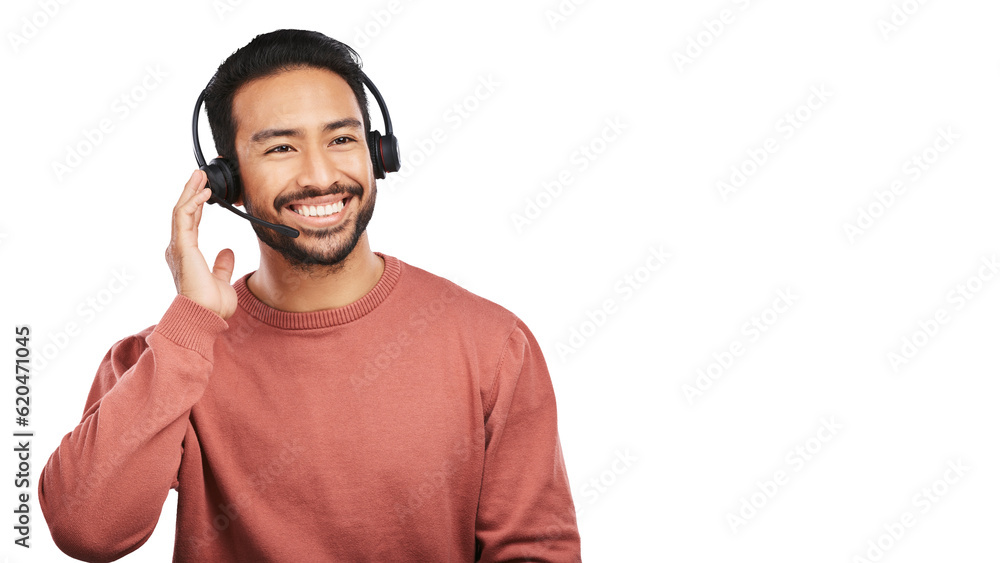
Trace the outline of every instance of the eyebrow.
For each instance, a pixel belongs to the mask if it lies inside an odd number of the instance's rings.
[[[284,129],[273,128],[261,130],[255,133],[250,137],[250,144],[259,144],[276,137],[301,137],[305,135],[302,129]],[[323,128],[323,132],[329,132],[344,128],[354,128],[361,129],[363,124],[354,118],[345,118],[332,122],[326,123]]]

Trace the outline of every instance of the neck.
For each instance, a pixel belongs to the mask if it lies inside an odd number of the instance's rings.
[[[262,242],[260,267],[247,280],[247,288],[261,301],[274,309],[290,312],[310,312],[343,307],[361,299],[378,283],[384,269],[384,261],[370,250],[367,233],[363,233],[354,249],[344,260],[334,266],[310,266],[305,268],[291,263],[283,256]]]

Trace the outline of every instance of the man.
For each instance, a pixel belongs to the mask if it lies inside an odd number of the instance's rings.
[[[159,323],[114,344],[100,365],[80,424],[64,438],[40,475],[39,500],[54,540],[66,554],[85,560],[110,562],[140,547],[152,533],[169,489],[178,490],[178,513],[173,561],[579,561],[580,549],[574,509],[559,442],[553,388],[539,345],[523,322],[506,309],[399,259],[370,250],[366,228],[375,206],[376,184],[365,136],[370,127],[355,51],[316,32],[282,30],[260,36],[225,60],[207,88],[206,105],[219,153],[238,162],[245,210],[256,217],[299,230],[297,239],[254,225],[262,249],[259,269],[231,282],[235,258],[228,248],[218,253],[211,271],[196,244],[202,208],[210,194],[203,171],[192,174],[174,208],[171,240],[165,255],[179,291]]]

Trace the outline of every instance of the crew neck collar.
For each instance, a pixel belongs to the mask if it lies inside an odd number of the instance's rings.
[[[236,281],[233,285],[236,291],[239,306],[253,317],[269,325],[283,329],[305,329],[322,328],[345,324],[358,319],[372,311],[386,299],[398,281],[401,269],[399,259],[375,251],[384,261],[384,270],[377,284],[362,298],[346,306],[318,311],[306,312],[289,312],[276,309],[259,300],[248,288],[247,280],[254,272],[247,273]]]

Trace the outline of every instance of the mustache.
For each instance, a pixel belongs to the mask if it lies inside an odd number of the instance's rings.
[[[335,183],[329,188],[324,190],[318,189],[305,189],[301,191],[281,196],[274,201],[274,207],[276,212],[280,213],[281,209],[291,202],[301,199],[326,196],[329,195],[352,195],[360,198],[363,194],[363,188],[358,184],[343,184]]]

